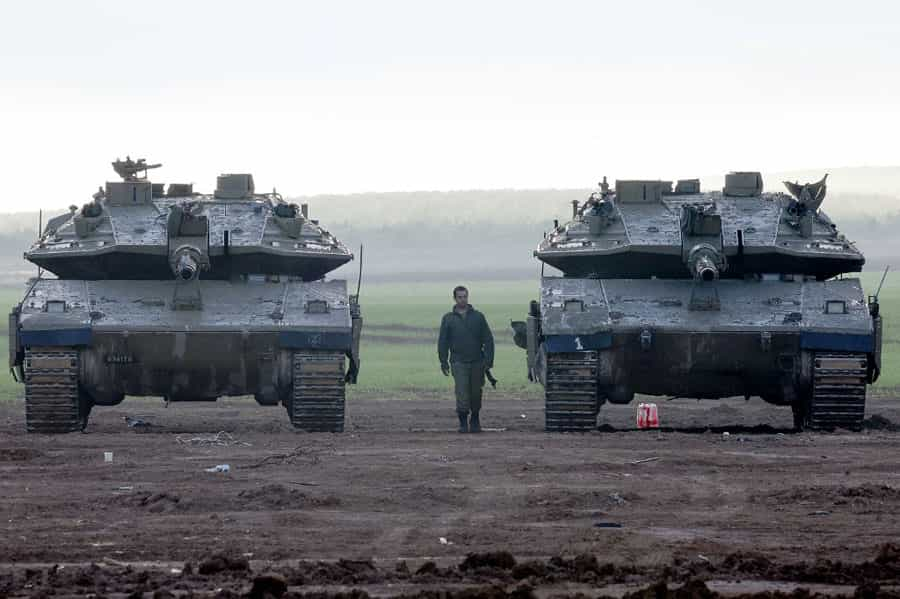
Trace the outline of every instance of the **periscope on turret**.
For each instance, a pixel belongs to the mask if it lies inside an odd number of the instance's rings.
[[[343,429],[345,383],[357,380],[362,319],[357,296],[348,295],[345,280],[323,280],[327,273],[352,260],[354,255],[303,208],[286,202],[278,193],[257,193],[251,174],[219,175],[214,194],[196,193],[191,184],[157,184],[147,179],[147,171],[162,166],[128,158],[111,163],[122,180],[108,182],[84,205],[50,221],[24,257],[50,274],[31,281],[27,294],[10,315],[10,365],[15,376],[26,385],[26,426],[33,432],[65,432],[85,427],[93,405],[116,405],[127,395],[164,397],[168,401],[213,400],[221,396],[253,395],[261,405],[284,405],[293,424],[301,429],[338,431]]]
[[[877,296],[866,299],[859,280],[842,275],[862,271],[865,257],[821,209],[826,193],[826,178],[812,184],[785,183],[788,192],[766,192],[758,172],[731,172],[722,191],[701,191],[700,181],[618,180],[613,191],[605,182],[584,202],[574,201],[572,221],[554,227],[534,252],[539,260],[562,271],[562,277],[542,277],[540,300],[532,302],[527,320],[513,323],[517,343],[527,351],[528,376],[545,386],[546,429],[555,431],[593,429],[603,403],[628,403],[638,394],[711,399],[738,395],[757,396],[773,404],[792,406],[796,428],[860,427],[864,416],[866,386],[878,378],[881,366],[881,318]]]

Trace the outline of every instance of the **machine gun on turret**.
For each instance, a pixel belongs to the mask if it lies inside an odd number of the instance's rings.
[[[152,164],[147,164],[145,159],[141,158],[135,161],[130,158],[130,156],[127,156],[125,161],[118,159],[112,163],[114,170],[125,181],[133,181],[146,180],[146,170],[162,167],[162,163]],[[142,177],[137,175],[143,171]]]

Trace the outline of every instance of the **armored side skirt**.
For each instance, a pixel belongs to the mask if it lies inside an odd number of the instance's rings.
[[[596,356],[598,394],[614,403],[628,403],[635,394],[703,398],[716,398],[736,396],[759,396],[772,403],[790,405],[796,400],[798,391],[812,387],[813,356],[822,351],[858,353],[864,356],[872,355],[874,340],[873,335],[832,335],[756,332],[700,332],[647,330],[579,336],[547,336],[541,350],[549,355],[587,350]],[[874,361],[867,365],[867,379],[874,378]]]
[[[94,333],[90,344],[81,349],[82,385],[100,405],[123,394],[138,396],[155,395],[164,396],[173,401],[213,399],[220,396],[256,395],[261,404],[278,404],[280,396],[289,393],[294,350],[315,347],[343,352],[350,349],[350,334],[319,334],[311,345],[308,335],[285,344],[283,335],[273,332],[228,331],[208,332],[120,332]]]

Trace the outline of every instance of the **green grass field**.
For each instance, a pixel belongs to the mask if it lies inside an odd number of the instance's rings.
[[[365,321],[362,351],[363,368],[357,390],[407,396],[412,391],[450,391],[450,381],[440,373],[436,353],[436,336],[440,318],[451,306],[450,292],[456,281],[444,283],[400,283],[364,285],[361,299]],[[503,389],[521,394],[538,394],[539,387],[528,382],[525,375],[524,352],[513,345],[509,325],[510,320],[524,318],[529,300],[538,298],[538,283],[537,279],[530,281],[460,282],[469,286],[471,303],[485,313],[494,331],[497,342],[494,373]],[[881,295],[882,311],[885,318],[883,372],[877,388],[892,389],[900,386],[900,276],[889,276]],[[0,397],[13,397],[21,394],[22,388],[5,374],[0,376]],[[0,289],[0,305],[8,307],[14,304],[24,291],[19,289]],[[872,293],[880,276],[872,273],[863,276],[865,287]]]
[[[440,373],[436,348],[437,329],[443,315],[452,305],[451,291],[456,282],[445,283],[384,284],[364,286],[361,299],[365,321],[362,349],[363,368],[358,389],[385,392],[424,389],[450,391],[450,381]],[[523,320],[527,310],[528,301],[538,297],[538,280],[531,281],[463,283],[470,288],[470,302],[486,315],[496,338],[495,366],[493,371],[503,389],[521,393],[538,390],[526,378],[524,351],[513,345],[509,324],[512,319]],[[403,336],[403,342],[382,340],[386,336]],[[415,326],[413,331],[403,329]]]
[[[362,354],[363,368],[359,388],[391,392],[416,389],[449,390],[449,385],[438,369],[436,353],[436,331],[441,315],[451,307],[450,291],[454,283],[371,284],[363,289],[362,298],[365,320]],[[504,388],[516,392],[538,392],[525,378],[524,351],[512,345],[509,321],[525,319],[529,300],[538,298],[538,280],[505,282],[478,282],[469,284],[471,303],[486,314],[498,341],[494,372]],[[900,387],[900,276],[889,276],[880,296],[884,318],[884,341],[883,374],[876,386],[882,389]],[[867,290],[873,294],[881,275],[867,273],[862,277]],[[404,337],[403,343],[381,341],[386,336]],[[403,330],[404,325],[418,330]]]

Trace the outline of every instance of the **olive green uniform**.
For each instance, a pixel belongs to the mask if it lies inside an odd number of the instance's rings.
[[[453,309],[442,318],[438,343],[438,355],[442,368],[450,367],[455,383],[455,392],[458,412],[475,414],[481,409],[482,391],[484,384],[485,370],[492,368],[494,357],[494,339],[484,315],[470,305],[463,314]]]

